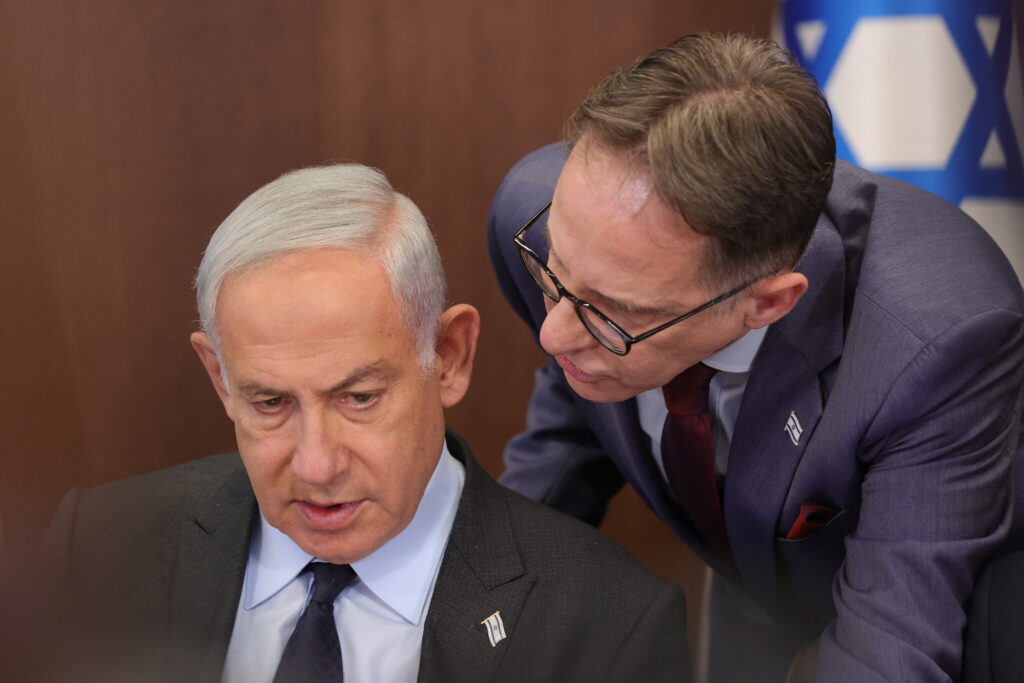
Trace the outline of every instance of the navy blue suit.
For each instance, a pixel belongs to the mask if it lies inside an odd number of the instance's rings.
[[[958,209],[921,190],[840,162],[827,204],[798,268],[809,280],[809,289],[791,313],[771,326],[752,367],[731,444],[723,492],[725,521],[740,577],[732,583],[769,619],[759,627],[773,650],[766,658],[743,657],[749,642],[727,642],[730,616],[713,612],[712,680],[780,680],[789,658],[801,644],[820,636],[818,679],[825,681],[925,681],[955,679],[960,672],[965,608],[978,568],[1006,539],[1011,525],[1011,466],[1016,453],[1024,356],[1024,296],[1009,264],[986,233]],[[722,571],[665,485],[638,422],[635,400],[599,405],[576,396],[553,361],[538,371],[526,431],[508,443],[504,485],[595,524],[600,520],[610,498],[626,480],[669,527],[713,567]],[[494,199],[489,225],[490,252],[497,279],[510,304],[536,334],[545,316],[541,293],[520,262],[512,236],[551,197],[566,154],[560,144],[531,153],[511,170]],[[785,538],[804,505],[822,506],[830,517],[822,528],[798,541]],[[526,237],[535,251],[546,257],[545,231],[535,228]],[[784,427],[793,412],[804,430],[796,445]]]

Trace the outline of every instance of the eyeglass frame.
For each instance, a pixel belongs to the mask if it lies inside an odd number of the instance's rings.
[[[517,248],[524,267],[544,295],[556,304],[564,297],[573,303],[577,315],[584,327],[602,346],[616,355],[623,356],[628,354],[633,345],[724,301],[734,296],[763,278],[762,276],[745,283],[699,306],[684,314],[639,335],[631,335],[592,304],[576,297],[565,287],[536,252],[526,244],[523,235],[550,207],[553,201],[549,202],[531,218],[513,237],[513,241]],[[584,308],[591,312],[607,324],[621,338],[625,348],[621,351],[609,345],[613,342],[600,337],[588,324],[583,313]],[[557,299],[550,295],[526,262],[526,258],[532,258],[542,269],[554,285],[558,295]]]

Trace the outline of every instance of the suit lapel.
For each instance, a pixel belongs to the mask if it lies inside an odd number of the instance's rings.
[[[656,515],[667,524],[685,542],[699,553],[706,561],[714,562],[689,519],[675,502],[650,452],[650,442],[640,426],[635,399],[621,402],[601,404],[581,401],[580,405],[617,467]]]
[[[535,577],[527,573],[515,542],[504,497],[505,493],[475,462],[464,443],[452,432],[447,433],[449,452],[465,465],[466,478],[457,513],[430,604],[422,642],[419,680],[495,680],[509,642],[496,641],[493,646],[483,621],[498,612],[508,641],[516,637],[515,629],[523,606],[535,582]]]
[[[246,472],[240,464],[226,482],[199,513],[183,522],[177,556],[174,587],[172,625],[187,653],[188,671],[183,671],[181,680],[204,681],[217,681],[220,677],[232,631],[243,582],[253,520],[256,513],[256,504]]]
[[[725,516],[731,547],[746,587],[772,606],[776,583],[775,541],[777,521],[795,472],[823,412],[824,377],[840,358],[843,341],[844,264],[842,243],[836,230],[823,218],[798,269],[808,277],[810,288],[791,313],[771,326],[755,361],[744,395],[731,446],[724,491]]]
[[[816,375],[793,348],[776,341],[770,347],[765,339],[764,356],[773,372],[752,372],[744,398],[731,448],[724,492],[725,517],[732,552],[745,584],[753,594],[768,597],[773,595],[776,578],[774,555],[776,522],[795,470],[822,414],[821,394]],[[789,419],[797,419],[803,431],[795,445],[785,427]],[[777,368],[786,368],[780,377]]]

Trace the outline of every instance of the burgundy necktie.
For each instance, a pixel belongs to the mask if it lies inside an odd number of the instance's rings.
[[[714,448],[708,402],[710,380],[717,371],[699,362],[676,377],[662,388],[669,413],[662,432],[661,449],[666,475],[679,504],[686,511],[700,535],[713,554],[729,566],[733,564],[725,526],[715,467]]]

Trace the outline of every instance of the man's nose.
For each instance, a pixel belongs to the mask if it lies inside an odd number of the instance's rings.
[[[302,412],[298,427],[299,430],[291,463],[292,468],[297,478],[305,483],[313,485],[325,485],[331,483],[348,469],[349,456],[337,433],[338,425],[334,424],[327,409],[318,407]]]
[[[541,326],[540,335],[540,342],[545,351],[552,355],[569,354],[590,348],[598,343],[585,327],[576,313],[574,304],[567,298],[563,296],[557,303],[545,298],[545,303],[547,314]]]

